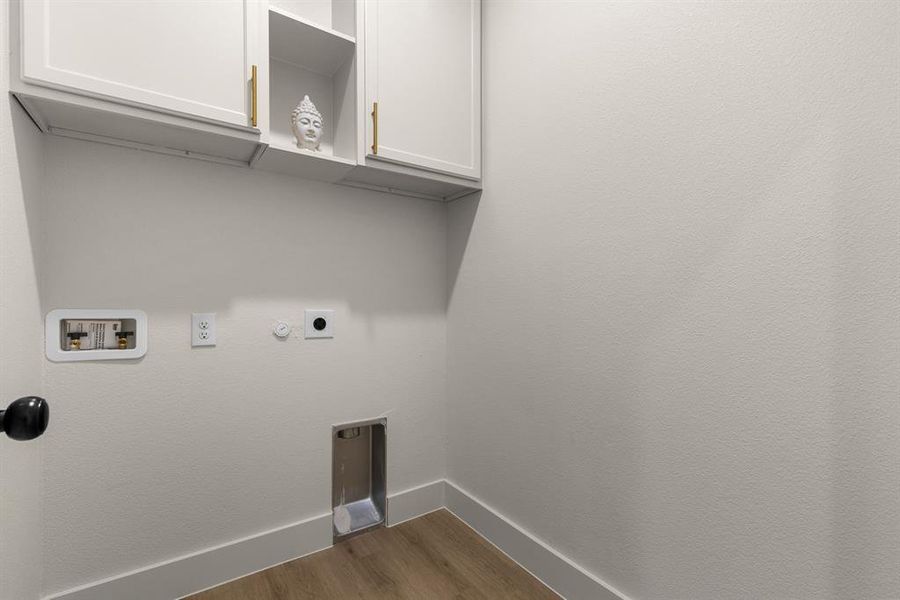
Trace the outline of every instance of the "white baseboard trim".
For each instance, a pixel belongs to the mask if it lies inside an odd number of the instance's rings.
[[[437,510],[445,506],[444,494],[445,480],[438,480],[433,482],[409,489],[390,496],[388,500],[388,526],[392,527],[403,522]]]
[[[48,596],[45,600],[170,600],[195,593],[247,575],[327,548],[332,545],[332,514],[327,513],[286,526],[241,539]],[[444,504],[444,480],[440,480],[393,494],[388,497],[388,524],[391,526],[441,508]]]
[[[198,592],[270,567],[328,548],[332,545],[332,520],[330,512],[289,525],[48,596],[46,600],[170,600]],[[579,566],[490,507],[449,481],[439,480],[393,494],[388,499],[388,525],[392,526],[445,507],[516,562],[567,600],[630,600],[625,595]]]
[[[625,595],[575,563],[545,543],[453,483],[446,481],[444,495],[446,508],[466,523],[473,529],[537,578],[567,600],[630,600]]]
[[[290,525],[231,542],[52,595],[46,600],[121,600],[125,598],[136,600],[171,600],[195,592],[330,546],[332,539],[331,514],[324,514]]]

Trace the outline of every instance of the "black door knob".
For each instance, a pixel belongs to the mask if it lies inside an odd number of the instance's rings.
[[[0,431],[4,431],[12,439],[22,441],[34,439],[42,434],[46,430],[49,420],[49,405],[43,398],[32,396],[17,399],[10,404],[5,411],[0,411]]]

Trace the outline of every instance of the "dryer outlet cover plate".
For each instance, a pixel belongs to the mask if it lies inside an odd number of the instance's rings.
[[[308,339],[315,338],[334,338],[334,310],[326,309],[305,309],[305,316],[304,336]]]

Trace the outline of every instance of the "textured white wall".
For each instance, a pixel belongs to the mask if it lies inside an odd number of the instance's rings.
[[[150,353],[138,363],[44,364],[45,392],[53,407],[52,427],[38,445],[5,443],[0,458],[0,599],[32,600],[40,587],[46,594],[323,512],[329,508],[329,427],[334,422],[388,413],[391,492],[443,476],[445,356],[449,367],[449,477],[569,556],[638,599],[891,598],[899,596],[900,314],[898,310],[898,12],[892,3],[739,4],[486,2],[485,9],[486,191],[481,200],[451,204],[448,273],[444,269],[444,206],[63,139],[41,139],[1,98],[0,327],[15,340],[41,335],[40,314],[56,307],[142,307],[151,317]],[[334,341],[275,340],[269,332],[276,318],[299,324],[303,307],[334,307],[339,319]],[[0,351],[0,403],[36,390],[40,341],[28,352]],[[218,311],[220,345],[214,349],[189,349],[189,313]],[[43,447],[43,586],[36,476]],[[449,354],[445,354],[445,280],[451,284]],[[46,181],[41,182],[42,144],[47,147]],[[36,265],[42,276],[39,314]]]
[[[639,600],[900,598],[900,301],[900,188],[898,184],[900,5],[892,2],[688,3],[513,2],[488,0],[485,5],[485,191],[481,199],[451,205],[448,340],[448,477],[585,567]]]
[[[0,92],[0,330],[6,343],[0,344],[0,408],[22,395],[42,395],[41,366],[43,325],[38,302],[38,264],[40,252],[36,239],[43,158],[42,138],[23,110],[4,92]],[[35,600],[39,591],[41,574],[40,475],[42,440],[16,443],[0,433],[0,600]],[[0,2],[0,89],[7,89],[9,69],[7,2]]]
[[[48,136],[46,196],[42,207],[45,257],[41,299],[43,311],[67,307],[126,307],[146,310],[150,325],[149,353],[138,362],[45,364],[45,381],[54,412],[54,426],[46,433],[43,483],[45,578],[46,594],[330,511],[330,440],[331,424],[387,414],[389,493],[444,477],[443,403],[445,391],[446,213],[444,205],[227,167]],[[303,308],[336,309],[336,339],[303,340]],[[190,312],[217,311],[218,347],[190,349]],[[271,335],[276,319],[291,321],[296,331],[284,342]]]

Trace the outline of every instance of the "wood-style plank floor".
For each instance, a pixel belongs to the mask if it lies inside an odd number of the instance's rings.
[[[323,551],[283,564],[191,596],[187,600],[340,600],[355,599],[378,600],[560,600],[558,596],[446,510],[439,510],[391,528],[383,528],[352,538]]]

